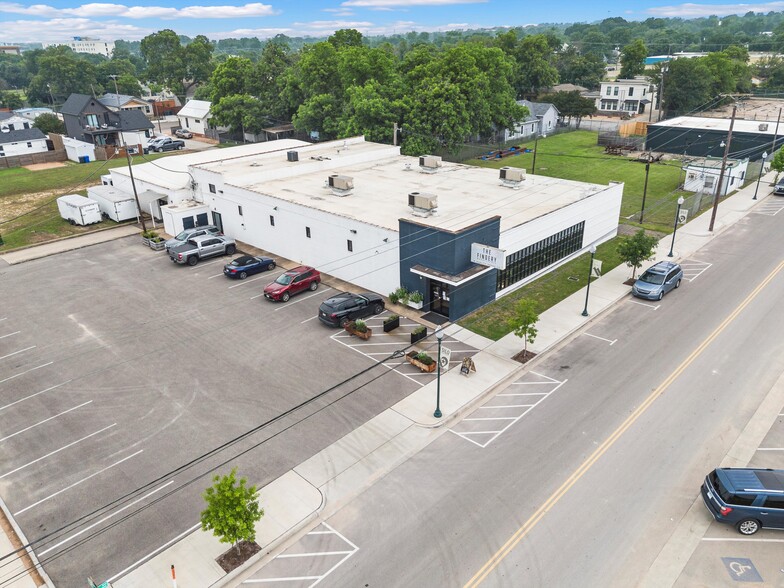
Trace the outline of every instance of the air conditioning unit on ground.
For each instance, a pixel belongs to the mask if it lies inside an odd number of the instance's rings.
[[[506,185],[511,183],[518,184],[526,179],[526,169],[511,167],[508,166],[500,168],[499,175],[500,180]]]
[[[428,155],[424,155],[419,157],[419,164],[420,168],[423,172],[430,173],[435,173],[438,168],[442,166],[442,158],[439,156]]]
[[[414,212],[416,214],[423,216],[428,216],[432,214],[437,210],[438,204],[438,198],[435,194],[423,192],[413,192],[408,195],[408,204]]]

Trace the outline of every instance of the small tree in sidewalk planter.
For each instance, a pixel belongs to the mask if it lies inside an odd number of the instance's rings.
[[[522,299],[516,302],[516,317],[510,321],[514,329],[513,331],[516,336],[522,338],[524,342],[524,348],[523,352],[514,357],[519,361],[524,362],[532,358],[534,354],[529,355],[527,349],[527,343],[533,344],[538,333],[538,331],[535,326],[539,319],[536,301],[529,299]]]
[[[655,237],[646,235],[645,230],[641,229],[632,236],[621,239],[617,247],[618,252],[626,264],[633,269],[632,280],[635,280],[636,270],[642,266],[644,261],[649,260],[653,258],[656,245],[659,240]]]
[[[777,172],[774,180],[774,184],[778,182],[779,176],[784,170],[784,149],[778,150],[770,163],[770,167]]]
[[[206,489],[203,496],[208,506],[201,513],[200,518],[202,529],[206,531],[210,531],[224,543],[229,543],[235,548],[231,551],[240,554],[240,541],[255,545],[255,525],[262,517],[264,513],[258,502],[259,495],[256,486],[248,486],[246,478],[236,479],[237,467],[231,470],[230,474],[223,476],[217,475],[213,477],[213,486]]]

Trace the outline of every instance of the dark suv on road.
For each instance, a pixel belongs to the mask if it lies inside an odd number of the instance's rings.
[[[762,528],[784,529],[784,470],[740,468],[719,468],[708,474],[701,488],[702,498],[709,511],[718,522],[734,525],[738,532],[745,535],[752,535]]]
[[[338,294],[324,301],[320,306],[318,317],[325,324],[333,327],[344,326],[353,320],[379,314],[384,311],[385,304],[381,296],[371,293],[354,294],[346,292]]]

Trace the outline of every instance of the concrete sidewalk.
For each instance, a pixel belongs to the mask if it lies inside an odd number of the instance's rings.
[[[171,582],[171,565],[175,566],[181,585],[191,587],[235,585],[262,566],[270,554],[320,517],[326,518],[446,431],[446,427],[499,388],[515,379],[525,368],[510,358],[522,350],[522,341],[511,334],[494,343],[457,325],[448,325],[448,334],[481,350],[473,357],[478,371],[465,378],[455,368],[442,375],[442,420],[432,417],[436,393],[434,380],[260,490],[265,515],[257,527],[257,541],[262,547],[261,552],[240,569],[227,575],[214,561],[227,547],[211,535],[200,530],[195,515],[193,528],[121,573],[111,582],[118,588],[168,586]],[[622,283],[630,277],[630,268],[622,265],[591,282],[588,318],[581,315],[585,301],[584,288],[542,314],[537,325],[539,334],[531,349],[540,355],[564,340],[629,293],[630,287]],[[752,199],[755,183],[720,203],[714,233],[708,231],[710,210],[677,230],[674,258],[667,258],[672,236],[661,239],[654,260],[686,258],[744,216],[769,193],[768,181],[774,177],[772,173],[765,176],[757,202]],[[138,232],[138,227],[128,227],[129,233]]]

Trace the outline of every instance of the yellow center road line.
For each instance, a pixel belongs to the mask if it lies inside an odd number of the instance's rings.
[[[715,340],[784,268],[784,259],[722,322],[642,403],[566,480],[506,542],[476,573],[465,585],[464,588],[473,588],[479,585],[503,560],[511,551],[559,501],[571,488],[614,444],[673,382],[688,366],[694,362],[711,343]]]

